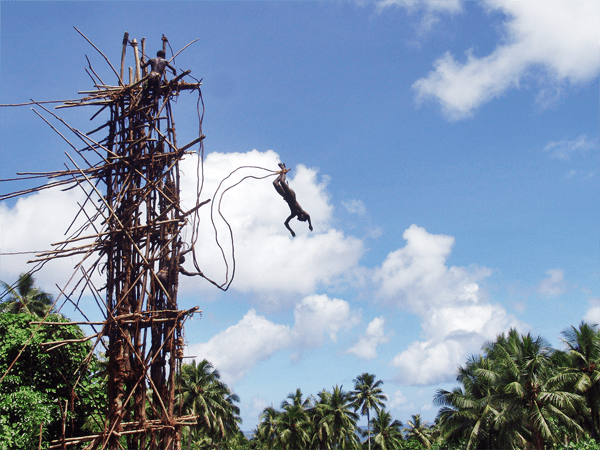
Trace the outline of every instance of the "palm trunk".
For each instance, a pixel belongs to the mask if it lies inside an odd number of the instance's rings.
[[[367,416],[368,424],[367,422],[368,430],[368,450],[372,449],[371,448],[370,437],[370,418],[369,411],[367,408]]]

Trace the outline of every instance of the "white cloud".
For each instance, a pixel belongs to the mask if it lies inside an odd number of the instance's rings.
[[[258,418],[265,408],[270,405],[266,397],[262,395],[255,395],[251,398],[250,402],[243,405],[245,410],[249,413],[246,414],[249,416]]]
[[[429,234],[425,229],[412,224],[403,234],[403,238],[408,242],[406,246],[390,253],[381,266],[374,273],[374,281],[380,288],[380,293],[385,296],[397,298],[399,303],[424,316],[435,306],[441,307],[450,303],[477,301],[478,297],[476,281],[488,277],[491,273],[489,269],[481,268],[467,269],[463,267],[447,267],[445,263],[454,243],[454,238],[450,236]]]
[[[375,270],[373,280],[380,285],[380,295],[396,299],[399,306],[407,308],[420,316],[424,340],[412,342],[408,348],[395,356],[390,364],[399,369],[394,380],[404,384],[430,384],[451,380],[455,377],[456,369],[472,351],[477,351],[484,342],[493,338],[499,333],[516,324],[516,320],[510,317],[501,306],[489,304],[481,292],[478,283],[492,274],[489,269],[481,268],[449,267],[445,264],[454,243],[454,237],[430,234],[424,229],[412,224],[402,235],[407,242],[406,246],[390,253],[379,269]]]
[[[288,174],[289,185],[295,190],[299,203],[311,215],[314,231],[310,232],[307,224],[294,219],[289,223],[297,235],[294,239],[283,224],[289,213],[289,208],[272,186],[273,177],[259,180],[249,178],[234,186],[246,176],[265,176],[269,173],[253,167],[241,170],[225,181],[212,205],[214,219],[217,225],[219,243],[223,246],[231,270],[233,262],[231,255],[232,241],[225,223],[218,214],[220,205],[221,213],[232,227],[235,250],[236,274],[232,289],[264,295],[273,294],[270,298],[287,299],[289,293],[306,295],[314,291],[317,286],[331,284],[350,269],[356,266],[364,251],[362,242],[331,227],[332,208],[326,190],[327,179],[318,179],[317,171],[300,165]],[[246,153],[209,153],[204,165],[205,181],[204,186],[205,198],[214,193],[219,183],[239,166],[259,166],[278,171],[279,156],[273,151],[261,152],[254,150]],[[200,267],[207,276],[220,283],[225,281],[225,265],[220,251],[216,244],[210,216],[210,206],[201,208],[200,239],[197,246],[203,250],[198,255]],[[193,156],[181,165],[186,176],[181,179],[184,192],[181,200],[191,207],[195,201],[192,194],[196,187],[195,166],[197,162]],[[192,281],[188,281],[183,287],[191,290]]]
[[[463,361],[464,352],[463,348],[456,342],[452,340],[446,340],[436,343],[429,341],[416,341],[410,344],[409,348],[397,355],[392,362],[392,366],[400,368],[398,378],[403,384],[421,384],[425,385],[445,381],[449,381],[454,373],[455,373],[459,363]]]
[[[590,308],[586,313],[583,319],[586,322],[591,323],[600,324],[600,306],[597,306]]]
[[[600,3],[593,1],[558,1],[552,2],[487,0],[484,5],[491,11],[500,11],[507,16],[502,43],[489,55],[481,57],[475,56],[471,49],[466,52],[464,62],[457,61],[448,51],[434,63],[434,70],[413,84],[419,103],[428,100],[437,101],[448,118],[456,120],[471,116],[476,108],[502,95],[511,88],[516,88],[539,68],[543,69],[542,76],[544,82],[573,84],[588,81],[598,76],[600,69],[600,56],[598,49],[600,34]]]
[[[387,404],[389,409],[399,408],[399,407],[407,404],[408,403],[408,399],[404,396],[400,390],[396,390],[392,396],[389,399]]]
[[[77,203],[82,204],[87,196],[82,189],[77,188],[66,191],[55,189],[46,189],[19,199],[14,206],[10,207],[0,202],[0,253],[38,252],[56,249],[51,244],[66,240],[66,232],[80,208]],[[43,269],[35,273],[36,284],[48,292],[56,292],[55,284],[64,285],[73,273],[75,265],[82,260],[83,254],[62,258],[46,263]],[[0,261],[0,279],[10,284],[16,281],[19,274],[30,270],[35,266],[26,262],[35,258],[35,253],[12,255],[2,255]],[[84,215],[80,214],[79,218],[72,227],[70,233],[79,228],[83,223]],[[93,241],[89,240],[77,242],[78,247]],[[95,234],[92,229],[88,234]],[[88,203],[86,209],[90,212]]]
[[[379,8],[383,8],[391,6],[402,7],[410,11],[421,9],[425,9],[426,11],[437,12],[450,12],[452,13],[462,11],[462,4],[460,0],[382,0],[377,3]]]
[[[252,308],[239,322],[214,336],[206,343],[195,344],[190,346],[190,353],[200,359],[207,359],[220,371],[223,379],[227,383],[232,383],[245,376],[253,366],[259,362],[267,359],[276,351],[289,347],[291,342],[291,332],[288,326],[276,324],[257,314]]]
[[[252,309],[236,324],[212,337],[208,342],[190,345],[190,353],[200,359],[207,359],[220,371],[224,381],[228,383],[233,383],[244,377],[255,365],[269,358],[277,351],[286,350],[294,351],[293,360],[305,351],[322,346],[328,338],[335,343],[337,339],[337,333],[344,329],[350,329],[358,323],[357,313],[350,310],[348,303],[339,299],[331,299],[324,295],[314,295],[304,298],[296,307],[294,312],[295,324],[291,330],[289,326],[277,324],[259,315]]]
[[[365,333],[360,335],[357,343],[349,349],[348,348],[347,353],[352,353],[361,358],[366,360],[370,360],[377,357],[377,346],[389,342],[390,338],[390,334],[385,334],[385,320],[383,317],[379,317],[372,320],[368,325]]]
[[[422,326],[428,339],[411,343],[408,349],[396,355],[392,361],[392,366],[397,367],[399,371],[398,378],[407,384],[426,385],[442,382],[452,381],[456,375],[456,370],[470,353],[477,351],[485,341],[492,340],[500,333],[516,323],[500,305],[485,305],[454,306],[431,311],[431,317],[423,322]]]
[[[565,292],[566,286],[564,279],[564,270],[559,268],[546,271],[547,278],[541,281],[537,288],[537,292],[542,295],[549,297],[558,296]]]
[[[323,344],[327,335],[331,341],[336,342],[338,332],[343,329],[349,329],[357,325],[360,319],[355,312],[351,312],[349,305],[346,301],[339,299],[330,299],[325,295],[313,295],[303,299],[301,303],[297,305],[294,312],[295,320],[293,334],[296,345],[301,348],[305,347],[317,347]]]
[[[600,324],[600,298],[597,298],[590,300],[590,306],[585,315],[583,321],[594,324]]]
[[[348,212],[352,214],[356,214],[360,216],[364,216],[366,213],[366,208],[364,204],[361,200],[351,199],[353,200],[346,201],[342,201],[342,205],[345,207]]]
[[[404,8],[410,13],[414,13],[418,11],[424,11],[420,26],[420,33],[424,33],[430,30],[439,20],[440,14],[452,14],[462,11],[462,4],[461,0],[379,0],[376,4],[379,12],[389,7],[399,7]]]
[[[584,133],[577,138],[572,140],[564,139],[560,141],[556,141],[550,142],[544,147],[544,151],[550,152],[550,157],[563,160],[570,160],[573,155],[577,153],[585,153],[591,150],[597,149],[599,148],[598,143],[596,140],[588,138]]]

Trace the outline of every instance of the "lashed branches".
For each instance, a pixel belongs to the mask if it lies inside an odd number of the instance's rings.
[[[47,342],[48,351],[77,342],[95,340],[93,347],[108,340],[107,355],[109,359],[108,409],[102,433],[86,437],[63,437],[49,448],[60,448],[88,442],[88,448],[120,448],[122,435],[135,448],[157,447],[170,449],[178,447],[180,427],[194,418],[177,418],[174,410],[175,390],[175,373],[183,357],[183,321],[197,311],[197,307],[183,311],[177,309],[178,273],[192,275],[180,266],[183,253],[180,231],[191,222],[193,227],[198,218],[198,210],[209,201],[199,201],[188,212],[181,209],[179,198],[179,162],[190,148],[202,142],[202,133],[186,145],[178,147],[170,103],[171,97],[182,91],[200,91],[200,84],[183,81],[190,71],[185,71],[160,87],[161,106],[156,104],[146,85],[147,78],[137,72],[135,81],[126,86],[105,55],[82,33],[76,29],[105,59],[119,79],[119,86],[105,85],[89,64],[90,75],[94,81],[94,90],[80,92],[82,99],[64,101],[55,109],[88,106],[99,107],[99,111],[108,110],[111,118],[90,133],[84,133],[71,126],[40,102],[30,101],[41,109],[33,111],[70,146],[74,154],[67,154],[69,161],[66,170],[23,174],[26,179],[48,179],[48,184],[2,195],[0,201],[54,187],[81,189],[86,197],[69,228],[70,234],[49,250],[38,252],[32,261],[38,269],[49,261],[64,257],[80,256],[73,277],[80,276],[71,294],[64,296],[78,308],[78,303],[70,299],[75,290],[90,292],[104,311],[105,321],[100,323],[86,320],[87,325],[102,325],[91,335],[81,339]],[[80,149],[51,122],[56,120],[84,144]],[[104,272],[106,279],[104,286],[97,290],[92,280]],[[99,141],[89,136],[104,129],[108,135]],[[135,51],[136,67],[140,67],[139,53]],[[67,416],[67,405],[61,414]],[[78,216],[82,223],[74,225]]]

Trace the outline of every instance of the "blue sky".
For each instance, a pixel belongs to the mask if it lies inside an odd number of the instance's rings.
[[[139,40],[145,36],[150,54],[160,47],[163,33],[175,51],[200,38],[176,58],[176,67],[203,79],[206,197],[233,168],[250,164],[276,170],[280,161],[293,169],[288,177],[301,205],[311,214],[315,231],[294,220],[295,239],[282,226],[288,211],[268,180],[244,182],[224,196],[223,209],[235,232],[237,278],[225,294],[199,279],[182,280],[181,307],[201,306],[203,317],[187,323],[188,354],[211,359],[241,399],[243,429],[252,430],[263,407],[278,403],[299,386],[306,395],[339,384],[351,390],[354,377],[368,371],[383,380],[393,416],[405,421],[418,412],[432,422],[436,412],[430,401],[436,389],[452,387],[456,368],[485,341],[512,327],[538,334],[560,347],[560,331],[583,320],[600,322],[599,153],[599,2],[564,1],[548,2],[385,0],[381,1],[265,2],[1,2],[1,103],[78,98],[77,91],[92,88],[84,55],[107,83],[114,83],[114,76],[97,52],[72,28],[76,26],[117,65],[124,31]],[[44,249],[61,239],[83,193],[50,191],[0,205],[1,253]],[[27,107],[0,109],[0,178],[10,178],[18,171],[59,170],[67,160],[68,146]],[[191,141],[197,132],[196,97],[183,94],[174,109],[179,143]],[[200,244],[202,269],[217,280],[225,275],[209,227],[204,227]],[[51,292],[68,281],[75,261],[62,261],[45,267],[37,276],[40,285]],[[0,280],[12,281],[26,268],[24,256],[1,255]],[[58,110],[72,126],[89,132],[92,109]],[[184,194],[192,205],[195,159],[184,161]],[[0,185],[2,193],[29,183]],[[89,298],[83,300],[91,312],[96,307]],[[66,316],[78,317],[65,306]]]

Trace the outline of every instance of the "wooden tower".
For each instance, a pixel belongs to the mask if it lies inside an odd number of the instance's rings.
[[[106,343],[108,363],[108,411],[100,432],[86,436],[66,437],[50,442],[49,448],[65,449],[75,446],[90,449],[134,449],[179,450],[181,426],[196,424],[196,416],[181,417],[176,407],[176,375],[183,359],[183,321],[199,309],[179,310],[177,300],[179,274],[203,276],[194,260],[197,272],[191,273],[182,268],[185,253],[192,255],[193,245],[183,243],[180,233],[186,225],[196,226],[200,204],[198,199],[191,209],[184,211],[179,201],[180,185],[179,162],[197,144],[202,151],[201,115],[199,111],[200,130],[197,138],[183,146],[178,145],[171,101],[185,91],[197,91],[201,98],[199,81],[188,82],[190,71],[185,71],[168,80],[166,74],[160,73],[160,82],[156,84],[156,72],[147,73],[144,39],[141,47],[125,33],[119,74],[99,49],[81,34],[105,58],[118,80],[112,85],[104,83],[90,65],[88,73],[94,81],[94,90],[79,92],[85,96],[78,100],[63,101],[57,108],[92,106],[98,109],[92,118],[108,116],[106,121],[91,132],[83,133],[71,127],[40,103],[33,102],[71,130],[84,144],[80,149],[75,147],[57,131],[75,150],[80,160],[71,159],[69,168],[64,171],[44,173],[52,181],[39,189],[55,186],[79,186],[87,193],[87,199],[79,214],[88,218],[85,224],[70,234],[68,239],[55,245],[54,249],[37,255],[37,264],[65,256],[81,255],[81,261],[76,268],[80,281],[76,284],[91,293],[104,310],[104,322],[82,322],[98,327],[95,346],[102,341]],[[124,79],[126,49],[133,47],[134,66],[129,68],[129,80]],[[91,281],[92,274],[102,273],[106,280],[105,286],[96,288]],[[5,198],[30,192],[36,189],[9,194]],[[162,46],[164,52],[168,40],[163,35]]]

